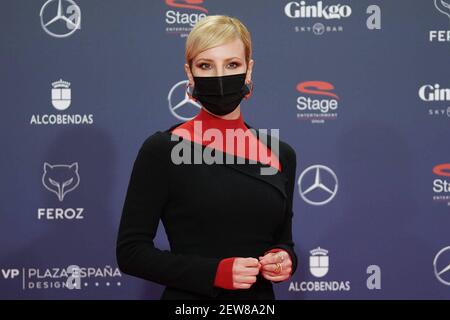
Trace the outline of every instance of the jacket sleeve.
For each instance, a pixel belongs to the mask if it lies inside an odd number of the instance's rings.
[[[220,289],[214,286],[216,272],[220,259],[209,258],[191,254],[176,254],[166,250],[160,250],[154,246],[154,240],[161,215],[169,198],[169,176],[168,167],[170,159],[170,152],[163,152],[168,148],[155,133],[142,144],[134,163],[124,203],[117,240],[116,255],[119,268],[124,273],[168,286],[212,297],[217,296]]]
[[[267,252],[273,249],[279,248],[287,251],[288,252],[292,262],[292,268],[291,275],[293,275],[297,268],[297,256],[294,250],[294,243],[292,239],[292,229],[293,207],[293,195],[295,183],[296,169],[296,153],[290,146],[286,144],[287,148],[286,163],[283,167],[286,171],[287,179],[287,202],[285,214],[285,218],[284,222],[281,227],[277,233],[276,237],[277,239],[275,244],[266,249],[266,253]]]

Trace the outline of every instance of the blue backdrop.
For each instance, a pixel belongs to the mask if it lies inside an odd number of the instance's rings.
[[[121,274],[115,261],[115,239],[131,169],[139,147],[146,137],[196,114],[198,106],[185,102],[184,47],[187,33],[197,21],[206,15],[225,14],[237,17],[247,26],[253,36],[254,94],[241,105],[245,121],[257,128],[280,128],[280,138],[297,150],[297,165],[293,231],[300,267],[290,281],[275,285],[278,299],[450,299],[450,85],[449,76],[450,0],[353,1],[187,0],[96,0],[3,0],[0,6],[1,25],[0,78],[2,119],[0,200],[0,299],[159,299],[163,286]],[[159,248],[168,249],[167,240],[161,225],[155,242]]]

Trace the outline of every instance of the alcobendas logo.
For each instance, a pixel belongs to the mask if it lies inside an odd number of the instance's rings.
[[[51,125],[90,125],[94,123],[94,114],[69,113],[68,110],[73,104],[71,83],[60,78],[60,79],[51,83],[50,98],[51,104],[56,111],[52,113],[34,114],[31,116],[30,125],[38,125],[42,126]],[[75,106],[75,108],[79,107],[79,104]]]
[[[301,292],[347,291],[351,291],[351,283],[347,280],[329,280],[325,278],[329,273],[331,265],[329,255],[329,251],[320,247],[320,246],[310,251],[309,266],[310,275],[322,280],[304,281],[299,282],[295,281],[291,281],[288,291]]]

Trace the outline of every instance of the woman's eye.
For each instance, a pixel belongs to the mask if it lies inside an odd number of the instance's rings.
[[[202,64],[198,65],[198,67],[205,70],[205,69],[209,69],[210,65],[205,63],[200,63]]]
[[[211,65],[207,63],[201,63],[197,65],[197,67],[203,70],[207,70],[211,69]],[[232,69],[236,68],[240,66],[240,64],[235,62],[231,62],[233,63],[229,63],[227,67]]]

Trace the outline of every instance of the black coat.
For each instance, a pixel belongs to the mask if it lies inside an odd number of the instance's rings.
[[[293,259],[293,273],[298,265],[292,238],[292,205],[296,166],[296,153],[288,144],[280,141],[278,157],[283,170],[274,175],[260,175],[260,169],[264,164],[238,164],[236,156],[233,164],[174,164],[171,160],[171,149],[180,142],[171,140],[171,130],[180,124],[163,131],[158,131],[146,139],[139,151],[133,167],[124,204],[117,242],[117,259],[120,270],[125,273],[161,284],[166,286],[161,299],[274,299],[272,283],[260,275],[250,289],[226,290],[213,286],[218,265],[221,259],[229,257],[258,257],[271,248],[282,248],[288,251]],[[156,248],[153,241],[161,218],[172,250],[168,251]],[[185,140],[191,147],[192,155],[200,149],[210,148]],[[270,135],[266,144],[270,148]]]

